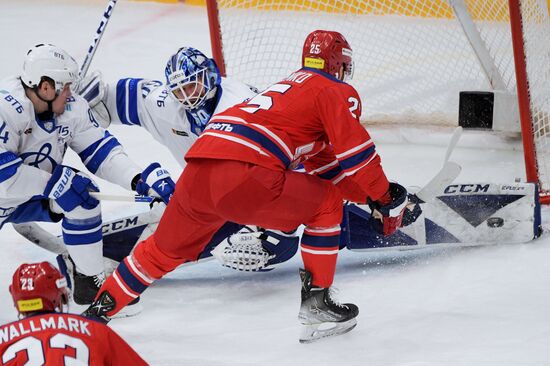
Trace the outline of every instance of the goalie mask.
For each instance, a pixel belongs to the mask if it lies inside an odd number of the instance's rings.
[[[38,44],[30,49],[27,53],[23,66],[21,77],[22,82],[29,88],[37,88],[41,81],[46,77],[52,80],[54,84],[56,92],[59,93],[63,90],[64,85],[68,83],[72,83],[72,90],[77,86],[73,84],[78,80],[79,71],[77,62],[67,52],[60,48],[50,44]]]
[[[63,311],[63,306],[67,304],[68,300],[68,295],[67,282],[65,278],[53,265],[48,262],[40,262],[42,263],[22,264],[15,272],[9,290],[13,298],[14,304],[20,315],[36,312],[48,312]]]
[[[352,48],[342,34],[333,31],[317,30],[308,35],[303,46],[302,62],[302,66],[321,70],[345,82],[352,79],[354,68],[352,57]],[[343,65],[343,75],[340,79],[339,72]]]
[[[216,92],[216,87],[221,83],[221,77],[217,66],[213,60],[207,57],[197,49],[188,47],[184,47],[179,49],[177,53],[170,57],[165,70],[167,88],[171,95],[181,103],[185,109],[195,109],[199,108],[209,99],[215,96]]]

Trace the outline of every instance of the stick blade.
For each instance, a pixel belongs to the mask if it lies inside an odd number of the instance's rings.
[[[447,161],[442,168],[420,191],[416,193],[416,196],[425,202],[433,202],[437,196],[442,193],[445,188],[454,181],[461,171],[461,166],[456,163],[451,161]]]

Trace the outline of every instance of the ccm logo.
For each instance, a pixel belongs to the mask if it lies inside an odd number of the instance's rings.
[[[104,224],[102,227],[102,230],[103,234],[106,234],[123,230],[133,227],[137,227],[138,225],[138,216],[133,216],[135,217],[131,217]]]
[[[489,188],[489,184],[484,185],[478,184],[464,184],[460,185],[451,185],[446,188],[444,192],[445,194],[460,193],[472,193],[487,192]]]

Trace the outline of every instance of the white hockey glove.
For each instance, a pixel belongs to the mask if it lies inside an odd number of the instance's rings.
[[[96,70],[79,81],[78,94],[84,98],[88,103],[95,117],[103,128],[107,128],[111,122],[111,117],[105,103],[106,99],[106,86],[102,79],[102,75],[100,71]]]

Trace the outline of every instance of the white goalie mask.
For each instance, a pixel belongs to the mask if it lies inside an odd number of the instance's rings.
[[[65,84],[69,83],[73,84],[72,89],[76,89],[76,81],[78,80],[79,70],[77,62],[67,52],[60,48],[50,44],[40,44],[31,48],[27,53],[23,66],[21,77],[22,82],[27,86],[31,88],[37,88],[43,77],[47,77],[53,80],[55,85],[55,89],[57,93],[61,92]]]

